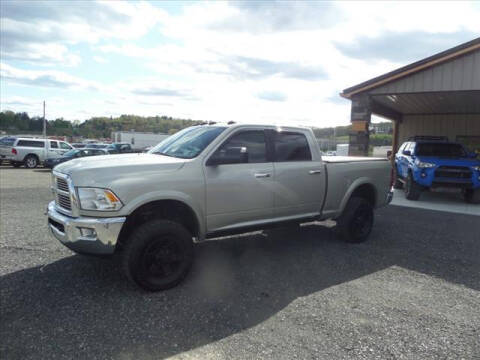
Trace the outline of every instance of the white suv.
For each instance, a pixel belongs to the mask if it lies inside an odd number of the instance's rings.
[[[2,159],[10,161],[15,168],[24,165],[28,168],[34,168],[45,161],[48,158],[55,158],[60,157],[67,151],[74,149],[71,145],[63,141],[46,139],[24,138],[18,138],[14,141],[13,146],[6,147],[2,147],[1,151]]]

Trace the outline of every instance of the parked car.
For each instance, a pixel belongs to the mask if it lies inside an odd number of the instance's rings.
[[[44,161],[44,166],[52,169],[59,164],[76,158],[89,156],[110,155],[108,151],[104,149],[94,149],[87,148],[83,149],[74,149],[69,151],[60,157],[54,158],[49,158]]]
[[[437,187],[451,187],[463,189],[465,201],[471,203],[480,203],[480,161],[475,153],[468,152],[464,146],[458,143],[448,141],[448,138],[440,137],[417,136],[402,144],[395,157],[396,175],[395,188],[405,187],[405,197],[410,200],[418,200],[422,191]]]
[[[90,148],[105,149],[111,144],[95,143],[89,143],[87,147]]]
[[[134,152],[133,151],[131,145],[127,143],[112,143],[114,144],[109,144],[106,148],[111,154],[128,153]]]
[[[286,224],[299,223],[315,220],[336,219],[339,232],[346,241],[357,243],[367,240],[373,226],[375,209],[388,204],[392,197],[391,165],[387,159],[334,157],[323,160],[312,130],[307,128],[233,124],[193,126],[178,132],[162,142],[148,153],[136,153],[74,159],[55,167],[53,174],[55,200],[48,204],[48,226],[53,236],[66,246],[79,253],[108,255],[120,250],[126,275],[144,289],[155,291],[174,287],[187,275],[193,260],[193,243],[216,237]]]
[[[15,141],[17,137],[8,136],[4,136],[0,138],[0,165],[2,164],[4,160],[7,160],[6,155],[10,153],[11,149],[11,147]]]
[[[43,163],[48,158],[53,158],[60,157],[68,151],[74,149],[71,145],[63,141],[45,139],[29,138],[22,138],[20,137],[15,139],[12,145],[3,147],[0,150],[3,159],[10,161],[15,168],[24,165],[28,168],[34,168]]]

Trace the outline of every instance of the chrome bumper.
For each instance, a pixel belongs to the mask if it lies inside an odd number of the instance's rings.
[[[64,245],[75,252],[89,254],[102,255],[113,254],[119,234],[126,219],[125,217],[102,218],[93,218],[83,217],[73,218],[62,214],[55,209],[55,202],[53,201],[48,204],[47,212],[48,220],[48,226],[52,235]]]

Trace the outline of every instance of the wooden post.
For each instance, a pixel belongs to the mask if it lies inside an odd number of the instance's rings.
[[[352,130],[349,135],[349,156],[368,156],[369,146],[369,126],[372,114],[370,100],[368,96],[357,96],[356,98],[352,98],[351,111],[351,116]]]

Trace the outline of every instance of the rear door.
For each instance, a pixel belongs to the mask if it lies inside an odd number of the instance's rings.
[[[273,138],[274,150],[274,199],[275,217],[298,217],[311,216],[317,214],[321,211],[321,207],[325,193],[326,177],[320,155],[312,151],[316,144],[310,143],[305,133],[298,131],[271,131],[271,137]]]
[[[272,185],[273,181],[273,165],[268,154],[266,135],[264,129],[239,129],[220,145],[211,156],[228,149],[245,147],[248,154],[248,160],[244,163],[233,163],[209,166],[205,165],[206,193],[207,232],[250,225],[273,217],[273,210],[274,198]]]

